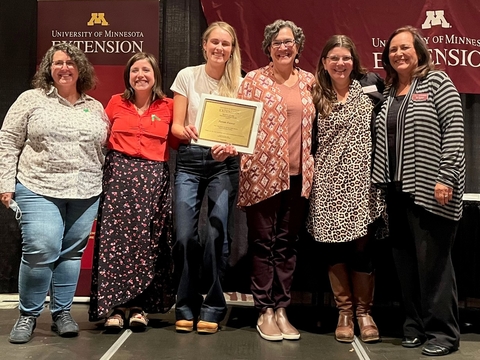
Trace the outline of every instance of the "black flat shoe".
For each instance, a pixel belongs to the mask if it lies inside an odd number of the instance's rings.
[[[408,348],[413,348],[421,346],[423,343],[423,342],[420,338],[416,337],[406,337],[402,339],[402,346]]]
[[[452,352],[452,350],[446,347],[439,345],[432,344],[428,344],[424,346],[422,350],[422,354],[429,356],[441,356],[446,355]]]

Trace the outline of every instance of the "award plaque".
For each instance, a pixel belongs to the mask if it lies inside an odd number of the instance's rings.
[[[263,107],[263,103],[208,94],[202,94],[195,124],[199,135],[196,144],[203,146],[210,147],[217,144],[232,144],[240,153],[252,154],[254,150],[260,120]]]

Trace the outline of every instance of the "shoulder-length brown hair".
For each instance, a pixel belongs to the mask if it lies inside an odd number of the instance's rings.
[[[405,32],[409,32],[413,37],[414,48],[418,59],[417,67],[412,71],[412,78],[423,78],[427,75],[429,71],[434,70],[435,66],[433,62],[427,46],[419,30],[411,26],[404,26],[394,31],[390,36],[386,44],[382,54],[382,60],[383,66],[386,72],[385,84],[396,86],[398,82],[398,75],[391,65],[389,57],[390,49],[390,45],[393,38],[400,33]]]
[[[154,55],[146,52],[139,52],[135,54],[128,60],[124,70],[124,79],[125,89],[122,98],[133,102],[135,101],[135,92],[130,83],[130,70],[134,63],[140,60],[147,60],[152,67],[154,74],[154,84],[152,88],[152,96],[151,100],[152,102],[158,99],[163,99],[165,96],[161,88],[161,72],[157,61]]]
[[[48,91],[54,83],[51,73],[52,69],[51,70],[54,55],[57,51],[61,51],[67,54],[75,64],[78,70],[78,79],[76,84],[76,88],[79,93],[83,93],[94,88],[97,80],[94,69],[82,50],[70,43],[63,42],[52,46],[47,52],[46,52],[41,61],[37,71],[32,80],[32,86],[35,88],[40,88]]]
[[[348,49],[352,55],[353,67],[350,76],[351,80],[359,78],[368,71],[361,65],[360,58],[352,39],[344,35],[334,35],[328,39],[323,49],[317,65],[315,76],[316,81],[312,88],[312,93],[313,101],[322,117],[327,117],[331,112],[333,105],[336,101],[336,94],[334,90],[330,76],[328,72],[323,65],[323,61],[331,50],[337,47],[342,47]]]

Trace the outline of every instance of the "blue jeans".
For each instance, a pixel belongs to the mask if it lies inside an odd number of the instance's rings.
[[[65,310],[70,310],[79,277],[81,262],[81,257],[86,246],[98,208],[98,196],[88,199],[59,199],[39,195],[31,191],[18,182],[16,186],[15,199],[22,212],[22,217],[19,222],[22,235],[22,256],[19,273],[19,295],[20,301],[19,308],[22,315],[39,316],[42,310],[47,293],[50,292],[50,309],[52,314]]]
[[[218,323],[224,318],[227,309],[221,283],[224,273],[229,253],[229,242],[228,225],[233,213],[238,186],[238,164],[236,158],[229,158],[223,162],[214,161],[211,156],[210,149],[192,145],[181,145],[178,151],[175,175],[174,198],[174,212],[176,235],[176,242],[174,247],[175,259],[175,270],[178,280],[178,284],[176,308],[176,316],[178,320],[183,319],[191,320],[199,316],[201,320]],[[207,194],[207,222],[204,226],[205,239],[200,239],[199,232],[199,222],[201,206],[205,193]],[[206,296],[203,300],[200,282],[205,285]],[[199,279],[201,271],[203,278]]]

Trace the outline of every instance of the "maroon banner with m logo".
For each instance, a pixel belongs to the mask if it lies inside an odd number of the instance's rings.
[[[261,49],[264,27],[277,19],[292,20],[303,29],[306,37],[305,48],[300,59],[300,67],[311,72],[315,71],[321,51],[327,39],[333,34],[343,34],[352,38],[359,52],[364,66],[384,76],[381,60],[381,54],[388,38],[395,29],[407,25],[411,25],[421,30],[437,67],[447,72],[461,93],[480,93],[480,28],[478,24],[480,11],[480,2],[476,0],[455,1],[451,0],[395,0],[391,1],[375,0],[368,1],[348,0],[327,2],[323,1],[301,0],[294,2],[290,0],[201,0],[208,23],[219,20],[227,21],[236,29],[242,53],[243,70],[248,71],[266,65],[269,61]]]
[[[94,66],[99,80],[97,88],[89,93],[105,105],[113,94],[123,92],[124,88],[123,75],[124,66],[129,58],[135,53],[141,51],[146,51],[158,56],[159,50],[159,0],[129,1],[46,1],[40,0],[38,6],[37,64],[46,52],[54,43],[67,42],[72,43],[83,50]]]

